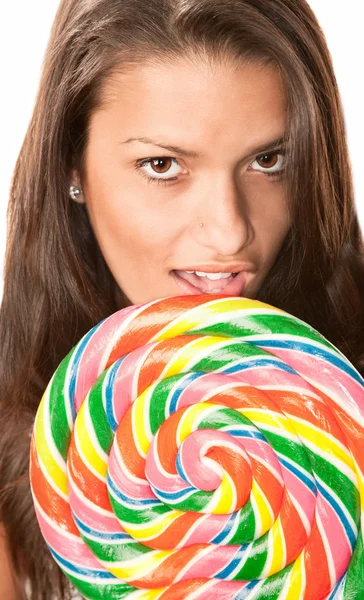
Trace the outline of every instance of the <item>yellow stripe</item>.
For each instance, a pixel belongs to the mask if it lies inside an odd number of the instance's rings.
[[[261,425],[265,425],[278,429],[276,428],[282,429],[296,436],[297,434],[289,419],[283,415],[276,413],[272,414],[266,411],[257,409],[244,408],[242,409],[238,409],[238,413],[239,412],[248,418],[255,423]]]
[[[43,467],[46,471],[49,478],[53,483],[55,487],[59,489],[63,494],[68,495],[68,486],[66,473],[62,470],[56,461],[48,444],[46,437],[44,416],[45,410],[48,410],[48,403],[45,398],[47,392],[46,390],[39,407],[35,423],[35,439],[36,449]]]
[[[320,449],[321,449],[324,454],[328,456],[333,456],[344,464],[355,473],[355,465],[349,453],[343,449],[341,445],[328,434],[319,430],[308,423],[303,423],[292,418],[290,422],[294,422],[295,429],[300,437],[309,441]]]
[[[269,546],[273,549],[273,553],[271,566],[267,576],[270,576],[281,571],[285,567],[286,555],[286,546],[280,517],[278,517],[270,530],[269,535]]]
[[[158,519],[158,521],[154,523],[149,523],[142,527],[139,525],[135,528],[130,523],[126,523],[122,520],[122,525],[129,535],[131,535],[134,539],[143,540],[147,540],[152,539],[156,537],[162,533],[177,519],[184,513],[181,511],[173,511],[165,515],[164,515],[163,519]]]
[[[271,507],[264,494],[254,478],[252,484],[251,494],[257,507],[259,514],[259,519],[261,523],[261,532],[258,534],[261,536],[271,528],[274,522],[274,518]]]
[[[358,484],[360,496],[361,504],[361,510],[363,514],[364,512],[364,479],[360,469],[356,461],[355,460],[356,472],[358,480]]]
[[[168,365],[167,370],[163,371],[163,379],[180,373],[185,369],[186,365],[192,361],[197,362],[198,354],[208,349],[212,350],[212,346],[216,345],[229,340],[229,338],[212,336],[207,336],[193,341],[180,350],[175,358],[172,358]]]
[[[167,589],[166,587],[152,590],[148,590],[143,593],[142,591],[141,593],[142,594],[137,596],[137,600],[154,600],[160,597]]]
[[[196,425],[196,421],[199,421],[200,416],[208,409],[215,405],[208,403],[199,403],[188,408],[181,418],[177,431],[177,445],[179,446],[194,429],[192,428]]]
[[[125,561],[122,567],[113,566],[112,563],[103,562],[103,565],[113,574],[117,577],[126,581],[135,580],[133,579],[140,580],[147,574],[159,567],[161,562],[176,552],[174,550],[168,551],[158,551],[154,550],[149,553],[144,555],[133,561]]]
[[[134,401],[132,408],[132,427],[134,439],[137,447],[140,454],[145,458],[149,449],[151,442],[148,437],[145,425],[145,416],[146,404],[148,403],[151,390],[152,389],[148,388]]]
[[[89,426],[86,424],[85,413],[87,401],[82,404],[77,416],[74,427],[75,435],[77,439],[77,443],[82,454],[92,468],[104,479],[107,477],[107,464],[99,454],[94,446],[88,431]]]
[[[232,482],[231,478],[224,472],[221,483],[219,487],[220,497],[218,502],[213,510],[211,510],[211,514],[228,514],[234,510],[235,507],[234,496],[236,500],[236,494]]]
[[[172,321],[169,327],[167,327],[154,337],[152,341],[157,341],[167,339],[178,336],[188,331],[204,322],[216,314],[220,315],[223,322],[223,315],[228,312],[241,311],[252,309],[277,310],[282,313],[285,312],[257,301],[244,298],[232,298],[228,300],[217,300],[208,305],[204,305],[192,309],[188,312],[186,317],[178,319],[177,322]]]
[[[302,600],[305,590],[305,581],[304,558],[304,552],[302,552],[298,559],[295,562],[291,571],[287,583],[286,581],[285,590],[286,593],[285,600]]]

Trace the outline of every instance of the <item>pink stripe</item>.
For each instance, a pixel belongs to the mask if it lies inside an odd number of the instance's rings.
[[[157,451],[158,441],[158,436],[159,432],[158,432],[153,440],[146,459],[145,473],[148,480],[154,487],[160,490],[171,492],[177,492],[191,488],[180,476],[175,474],[171,477],[167,477],[163,471],[161,471],[158,465],[158,460],[159,460]]]
[[[272,367],[255,367],[254,369],[250,369],[240,374],[240,378],[247,384],[255,387],[264,386],[276,386],[282,389],[282,391],[286,388],[296,387],[308,392],[315,391],[313,387],[298,375],[292,374],[282,370]],[[262,390],[269,395],[269,390]],[[279,354],[275,350],[275,354]],[[234,377],[238,376],[234,373]]]
[[[150,487],[149,482],[139,478],[137,482],[128,477],[129,474],[122,462],[119,462],[113,445],[110,452],[108,465],[109,473],[113,480],[117,488],[129,498],[140,499],[155,499],[155,496]]]
[[[83,351],[78,367],[75,395],[74,401],[77,413],[87,394],[99,375],[104,366],[99,366],[105,350],[116,332],[121,328],[123,323],[136,308],[135,306],[130,306],[122,311],[118,311],[106,319],[97,329],[91,337]]]
[[[332,399],[332,391],[344,400],[343,404],[350,405],[352,410],[357,414],[359,409],[362,420],[364,417],[364,391],[362,386],[342,370],[332,365],[327,361],[311,354],[306,354],[302,352],[291,350],[278,349],[274,348],[274,354],[280,357],[289,365],[298,371],[303,377],[307,377],[311,379],[315,382],[318,389],[327,388],[327,393]],[[336,399],[333,399],[334,404]]]
[[[202,553],[198,554],[190,561],[188,569],[184,573],[180,581],[202,577],[211,578],[221,570],[228,566],[235,556],[237,551],[236,546],[224,546],[226,547],[211,546],[208,552],[203,555]]]
[[[254,475],[254,469],[258,468],[261,469],[259,462],[261,461],[263,468],[268,468],[264,465],[267,464],[274,468],[279,477],[278,481],[282,484],[283,480],[282,472],[280,463],[276,455],[271,447],[267,442],[258,439],[246,438],[240,439],[236,441],[243,447],[250,457],[252,462],[253,473]]]
[[[348,566],[352,554],[352,550],[343,526],[337,514],[330,504],[323,496],[319,495],[317,502],[317,510],[321,520],[329,545],[333,563],[335,568],[336,581],[338,581],[345,572]]]
[[[191,545],[195,543],[208,543],[212,540],[223,530],[226,525],[228,518],[232,515],[226,515],[210,514],[205,518],[201,518],[196,529],[190,531],[186,537],[183,546]]]
[[[300,480],[285,467],[282,465],[283,474],[286,488],[289,494],[295,499],[302,510],[305,514],[310,523],[312,523],[314,517],[316,504],[316,495],[308,489]]]
[[[101,532],[124,532],[124,531],[112,512],[109,516],[100,512],[96,504],[93,507],[86,503],[74,492],[72,481],[69,477],[69,504],[76,517],[86,526]]]
[[[137,382],[139,378],[140,369],[143,365],[148,355],[155,344],[151,345],[142,347],[132,352],[127,355],[117,373],[114,384],[113,397],[113,411],[116,422],[120,423],[130,405],[134,402],[137,396],[132,394],[134,388],[137,395],[138,391],[138,387]]]
[[[80,566],[100,569],[104,570],[100,564],[93,555],[82,539],[73,535],[74,541],[64,535],[61,529],[55,528],[48,524],[39,511],[36,511],[39,524],[43,535],[49,546],[67,560]]]
[[[236,597],[236,595],[244,589],[248,583],[243,581],[222,581],[216,579],[212,587],[211,584],[207,584],[201,587],[199,591],[198,595],[195,596],[196,600],[231,600]]]

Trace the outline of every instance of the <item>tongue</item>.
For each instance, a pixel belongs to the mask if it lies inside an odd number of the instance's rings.
[[[177,271],[176,272],[178,276],[179,276],[194,286],[198,288],[203,292],[211,292],[215,291],[217,293],[222,292],[233,279],[232,275],[228,278],[221,279],[215,280],[211,280],[206,277],[200,277],[193,273],[188,273],[184,271]]]

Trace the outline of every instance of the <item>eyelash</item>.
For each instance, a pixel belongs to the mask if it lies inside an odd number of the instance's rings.
[[[153,157],[146,159],[141,159],[136,162],[135,168],[141,176],[147,179],[148,183],[155,183],[163,185],[168,185],[170,182],[178,180],[178,176],[167,178],[157,177],[153,177],[143,172],[141,168],[149,164],[154,160],[161,159],[170,159],[178,163],[177,159],[169,156],[159,156],[157,157]],[[283,149],[281,150],[272,151],[260,154],[256,156],[253,162],[266,156],[275,155],[285,156],[285,152]],[[284,168],[281,169],[273,172],[265,171],[267,172],[261,171],[265,176],[269,177],[278,178],[283,174]]]

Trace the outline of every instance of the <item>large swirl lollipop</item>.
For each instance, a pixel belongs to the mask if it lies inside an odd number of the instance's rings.
[[[206,295],[163,299],[117,312],[92,329],[60,364],[47,388],[37,414],[31,445],[31,486],[39,524],[54,559],[87,599],[238,600],[358,600],[364,598],[364,380],[347,359],[314,329],[298,319],[272,306],[250,299]]]

